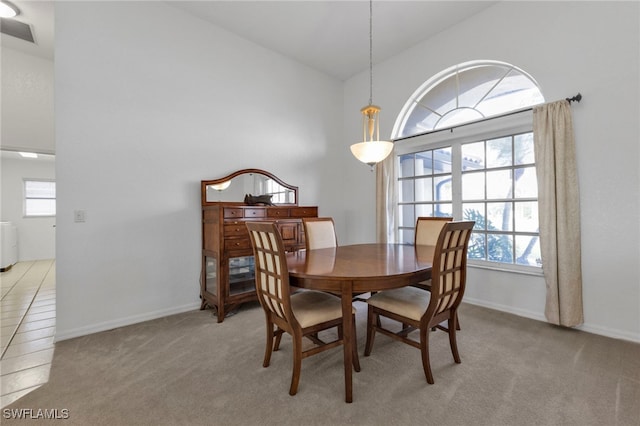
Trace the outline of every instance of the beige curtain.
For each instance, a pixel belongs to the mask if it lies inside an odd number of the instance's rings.
[[[545,316],[550,323],[570,327],[576,326],[583,323],[581,256],[579,194],[571,108],[568,101],[564,100],[534,107],[533,112],[533,123],[536,167],[537,171],[540,237],[542,260],[547,292],[546,297]]]
[[[395,206],[396,197],[395,173],[395,151],[392,151],[386,159],[376,165],[376,228],[377,242],[382,243],[395,243],[395,238],[394,231],[396,218],[397,216]]]

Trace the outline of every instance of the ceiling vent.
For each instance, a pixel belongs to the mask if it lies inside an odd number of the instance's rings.
[[[35,43],[31,29],[29,25],[19,21],[12,19],[4,18],[0,18],[0,32],[4,34],[18,38],[26,41],[31,43]]]

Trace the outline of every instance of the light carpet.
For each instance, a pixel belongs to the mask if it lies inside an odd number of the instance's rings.
[[[264,318],[260,305],[247,304],[219,325],[210,311],[194,311],[56,343],[49,383],[3,409],[2,425],[49,423],[42,419],[11,419],[9,414],[21,411],[35,417],[45,409],[69,418],[52,421],[66,425],[482,425],[640,425],[640,345],[577,331],[466,304],[459,309],[462,329],[457,336],[463,364],[454,364],[446,334],[439,331],[431,335],[431,358],[435,385],[426,384],[418,350],[377,333],[371,357],[362,356],[365,338],[366,304],[356,301],[361,372],[353,374],[353,404],[345,404],[342,353],[341,347],[303,360],[298,395],[288,396],[292,362],[290,337],[284,336],[280,351],[273,354],[270,368],[262,368],[265,341]]]

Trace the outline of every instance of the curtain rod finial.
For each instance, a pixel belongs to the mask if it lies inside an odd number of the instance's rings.
[[[576,101],[579,102],[581,101],[582,97],[581,93],[578,93],[577,95],[571,98],[566,98],[567,101],[570,102]]]

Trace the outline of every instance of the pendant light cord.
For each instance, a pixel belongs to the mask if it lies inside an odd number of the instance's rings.
[[[373,52],[372,47],[372,25],[373,5],[372,7],[373,0],[370,0],[370,4],[369,31],[369,60],[370,82],[370,90],[369,105],[373,104],[372,100],[373,84],[373,75],[372,56]]]

